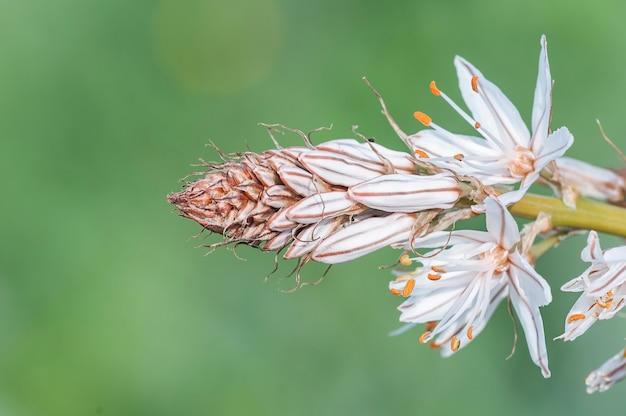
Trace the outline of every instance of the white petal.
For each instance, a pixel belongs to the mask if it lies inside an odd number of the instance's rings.
[[[534,269],[520,253],[516,251],[509,255],[510,269],[510,274],[515,276],[526,297],[536,306],[544,306],[548,304],[552,301],[551,289],[549,284],[542,276],[537,273]]]
[[[361,203],[371,208],[382,210],[388,212],[417,212],[430,209],[447,209],[453,207],[459,199],[461,191],[457,181],[448,174],[424,175],[390,174],[392,175],[383,175],[350,187],[347,195],[353,200]]]
[[[564,155],[567,149],[572,145],[574,140],[573,136],[566,127],[561,127],[545,138],[540,138],[539,136],[533,141],[531,150],[535,156],[534,167],[534,171],[538,172],[546,166],[550,162]]]
[[[552,81],[547,52],[547,44],[545,35],[543,35],[540,42],[541,48],[537,81],[534,95],[534,99],[532,113],[532,126],[533,136],[531,140],[531,146],[536,139],[540,139],[548,135],[552,104],[551,94],[552,92]]]
[[[548,362],[543,323],[538,306],[529,299],[521,288],[517,279],[513,274],[510,274],[509,295],[514,308],[524,331],[530,355],[534,363],[541,368],[542,373],[545,378],[550,377],[550,371],[548,367]]]
[[[568,313],[565,322],[565,332],[555,339],[562,339],[565,341],[571,341],[583,334],[597,321],[597,317],[592,313],[596,305],[596,298],[583,293],[574,304]],[[569,319],[573,316],[577,316],[581,319]]]
[[[487,230],[503,248],[509,250],[520,241],[520,236],[517,224],[512,216],[506,208],[502,205],[498,199],[491,197],[485,198],[486,212],[486,226]]]
[[[604,259],[598,235],[595,230],[591,230],[589,233],[586,246],[581,253],[581,259],[586,262],[590,262],[599,261],[604,262]]]
[[[313,254],[312,259],[320,262],[332,264],[348,261],[359,257],[391,244],[408,240],[417,217],[412,214],[395,213],[384,217],[371,217],[355,223],[350,224],[339,230],[326,239],[318,246]]]
[[[482,127],[496,138],[500,138],[502,144],[510,150],[514,150],[516,146],[529,147],[530,134],[517,109],[498,87],[485,78],[482,73],[466,60],[457,56],[454,61],[459,79],[459,85],[463,98],[470,110],[474,119],[481,123]],[[473,90],[471,81],[473,76],[478,76],[478,94]]]

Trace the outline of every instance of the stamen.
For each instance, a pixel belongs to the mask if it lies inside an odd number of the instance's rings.
[[[481,125],[480,122],[476,121],[474,125],[475,130],[476,129],[480,129]]]
[[[399,260],[399,263],[404,266],[410,266],[412,263],[412,261],[409,256],[408,253],[406,253],[402,255]]]
[[[471,86],[473,91],[477,93],[478,93],[478,85],[477,87],[478,76],[473,76],[471,80]]]
[[[429,158],[428,154],[422,150],[416,149],[414,152],[418,157],[423,158]]]
[[[435,81],[431,81],[430,86],[429,85],[431,93],[436,96],[440,96],[441,95],[441,91],[436,87]]]
[[[426,338],[431,334],[431,331],[428,331],[428,330],[421,334],[421,336],[419,337],[419,341],[422,345],[423,344],[426,342]]]
[[[452,336],[450,343],[451,349],[454,353],[455,352],[459,349],[460,345],[460,341],[456,336]]]
[[[445,271],[442,267],[436,266],[431,266],[431,268],[434,272],[439,273],[445,273]]]
[[[430,117],[424,113],[417,111],[414,113],[414,117],[425,126],[431,126],[429,125],[433,122],[432,121],[431,117]]]
[[[429,344],[429,348],[433,349],[437,349],[441,348],[441,345],[436,343],[437,342],[433,341]]]
[[[428,273],[427,276],[429,280],[433,281],[437,281],[441,279],[441,275],[439,275]]]
[[[467,336],[469,340],[472,340],[473,338],[473,326],[470,326],[467,331]]]
[[[570,323],[577,320],[585,319],[585,315],[581,313],[577,313],[579,314],[573,314],[568,317],[567,322],[568,323]]]
[[[413,279],[408,281],[407,282],[403,290],[402,291],[402,295],[405,297],[411,296],[410,295],[415,285],[415,280]]]
[[[400,290],[393,288],[390,289],[391,294],[395,295],[399,295],[402,294],[402,290],[401,292]]]
[[[460,153],[453,156],[457,161],[462,161],[464,157],[464,155]]]

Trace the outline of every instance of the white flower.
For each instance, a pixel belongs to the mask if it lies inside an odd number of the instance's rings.
[[[457,56],[454,61],[457,71],[460,89],[464,100],[471,113],[471,117],[431,82],[431,92],[445,99],[483,138],[452,133],[435,124],[425,113],[415,112],[415,118],[434,129],[421,131],[406,140],[418,157],[429,158],[428,161],[438,166],[451,169],[458,174],[476,177],[486,185],[508,185],[521,182],[518,190],[503,194],[498,198],[506,205],[517,202],[539,176],[540,171],[551,161],[563,155],[573,142],[573,137],[565,126],[550,134],[551,102],[552,82],[548,60],[545,36],[542,36],[539,69],[532,111],[532,133],[528,130],[516,108],[496,85],[487,80],[478,69],[462,58]]]
[[[579,298],[568,313],[565,324],[565,333],[556,338],[571,341],[581,335],[598,320],[606,320],[611,318],[624,306],[626,298],[626,246],[616,247],[602,251],[596,231],[590,231],[587,243],[581,254],[582,261],[592,263],[580,276],[566,283],[561,287],[561,291],[576,292],[583,292]]]
[[[555,161],[557,166],[560,179],[566,189],[574,192],[573,199],[575,200],[578,195],[616,202],[624,199],[626,192],[626,181],[619,175],[611,170],[599,167],[580,160],[567,157],[562,157]]]
[[[609,388],[616,382],[620,381],[626,377],[626,349],[621,349],[620,351],[604,363],[597,369],[593,371],[586,377],[585,382],[587,386],[587,393],[591,394],[597,391],[601,392],[605,391]]]
[[[442,347],[442,356],[448,356],[471,341],[485,326],[496,308],[502,300],[508,297],[523,327],[531,357],[534,363],[540,367],[545,378],[550,376],[542,319],[538,308],[551,302],[550,286],[533,268],[519,251],[521,237],[516,223],[511,215],[497,199],[489,197],[485,200],[486,208],[486,231],[463,230],[448,232],[435,232],[414,241],[414,247],[440,247],[419,257],[421,268],[390,283],[390,291],[409,298],[398,308],[401,312],[400,321],[413,324],[428,323],[427,330],[419,340],[423,343],[435,338],[435,345]]]

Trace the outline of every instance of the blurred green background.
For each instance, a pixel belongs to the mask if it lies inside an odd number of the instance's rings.
[[[504,304],[474,343],[448,360],[418,343],[419,329],[394,338],[386,335],[398,326],[397,298],[388,293],[389,273],[377,266],[393,263],[399,253],[387,249],[354,262],[333,267],[321,284],[286,294],[278,290],[293,288],[292,262],[281,262],[279,271],[263,283],[274,266],[274,256],[243,247],[236,254],[223,248],[209,255],[199,245],[219,241],[218,236],[192,238],[200,227],[175,215],[164,196],[181,188],[178,179],[193,171],[198,159],[216,160],[217,153],[204,145],[212,141],[226,152],[267,149],[273,145],[259,122],[280,123],[306,131],[333,124],[333,131],[313,137],[318,141],[349,136],[351,124],[388,147],[403,149],[360,77],[366,75],[385,98],[395,118],[408,133],[421,128],[411,114],[422,109],[451,129],[464,125],[459,116],[427,91],[430,80],[459,100],[452,58],[460,53],[505,91],[529,121],[541,34],[547,34],[552,72],[555,79],[553,128],[566,124],[578,140],[568,154],[607,166],[620,166],[620,158],[602,141],[594,119],[599,116],[607,132],[622,149],[626,148],[623,98],[626,93],[626,5],[617,1],[400,1],[396,2],[252,0],[206,1],[159,0],[0,0],[0,161],[3,198],[0,231],[0,415],[364,415],[403,414],[528,415],[622,413],[626,384],[592,397],[584,393],[583,377],[624,345],[623,321],[617,319],[594,326],[585,337],[568,344],[549,340],[563,331],[563,319],[577,295],[558,293],[558,286],[583,271],[579,256],[585,237],[574,238],[539,260],[538,269],[554,286],[555,303],[543,309],[553,378],[545,380],[530,359],[522,336],[512,359],[506,360],[513,345],[513,329]],[[303,271],[304,280],[316,281],[326,267],[311,263]],[[280,137],[284,145],[300,144],[297,136]]]

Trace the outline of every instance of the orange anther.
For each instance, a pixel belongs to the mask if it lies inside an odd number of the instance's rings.
[[[416,149],[414,152],[418,157],[423,158],[429,158],[428,154],[422,150]]]
[[[573,314],[568,317],[567,322],[568,323],[570,323],[577,320],[585,319],[585,315],[581,313],[576,313],[578,314]]]
[[[430,126],[430,125],[432,121],[431,117],[430,117],[424,113],[417,111],[415,112],[414,113],[414,117],[425,126]]]
[[[451,339],[450,343],[451,349],[454,353],[455,352],[459,349],[460,345],[460,340],[455,336],[454,335]]]
[[[436,96],[440,96],[441,94],[441,92],[437,87],[435,83],[435,81],[431,81],[430,86],[430,90],[432,94]]]
[[[613,293],[612,290],[610,290],[607,292],[607,296],[609,297],[613,297]]]
[[[427,278],[432,281],[437,281],[441,279],[441,275],[439,275],[428,273]]]
[[[404,266],[410,266],[412,263],[412,261],[407,253],[406,253],[402,255],[399,260],[399,263]]]
[[[437,349],[441,348],[441,345],[436,343],[435,341],[432,341],[429,345],[430,348],[433,349]]]
[[[436,266],[431,266],[431,268],[434,272],[439,273],[445,273],[445,271],[442,267]]]
[[[399,290],[394,288],[391,288],[390,290],[391,294],[395,295],[399,295],[403,292]]]
[[[464,155],[459,153],[459,154],[454,155],[453,157],[458,161],[462,161],[462,160],[464,157]]]
[[[472,340],[473,338],[473,326],[470,326],[467,331],[467,336],[469,340]]]
[[[431,331],[425,331],[424,334],[423,332],[419,338],[419,342],[422,344],[424,344],[426,342],[426,338],[431,334]]]
[[[478,93],[478,88],[477,84],[478,80],[478,76],[473,76],[471,80],[471,86],[473,91],[477,93]]]
[[[411,296],[410,295],[415,285],[415,281],[416,280],[412,279],[408,281],[407,282],[402,291],[402,295],[405,297]]]
[[[480,122],[476,121],[474,125],[475,129],[479,129],[481,126]]]
[[[436,327],[437,323],[437,321],[428,321],[426,324],[426,329],[427,331],[431,331]]]

